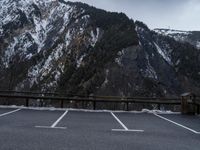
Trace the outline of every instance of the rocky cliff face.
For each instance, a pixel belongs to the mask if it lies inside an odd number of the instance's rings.
[[[122,13],[113,13],[91,7],[85,4],[68,2],[61,0],[54,1],[52,0],[4,0],[0,2],[0,79],[1,83],[0,88],[6,90],[32,90],[54,92],[54,91],[67,93],[84,94],[131,96],[159,96],[178,95],[182,92],[190,90],[198,90],[200,86],[200,55],[198,49],[185,41],[179,41],[170,36],[149,30],[147,26],[140,22],[135,22]]]

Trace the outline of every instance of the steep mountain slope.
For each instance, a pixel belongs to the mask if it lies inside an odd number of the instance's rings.
[[[138,44],[134,23],[133,21],[128,19],[124,14],[112,13],[97,9],[84,4],[67,2],[61,0],[57,1],[38,1],[40,0],[30,1],[6,0],[1,2],[1,10],[0,15],[1,23],[0,27],[1,31],[0,39],[1,43],[1,74],[2,88],[23,90],[28,89],[38,89],[46,91],[52,90],[53,91],[60,89],[66,89],[70,92],[88,92],[89,89],[94,90],[102,82],[101,79],[104,74],[103,69],[107,62],[112,61],[120,50],[129,46]]]
[[[190,44],[186,42],[180,42],[162,34],[157,33],[153,31],[149,30],[147,26],[140,22],[136,22],[137,26],[136,29],[138,33],[141,45],[146,52],[146,56],[149,60],[150,67],[157,76],[157,80],[160,86],[160,84],[165,88],[165,92],[172,94],[177,94],[186,91],[193,91],[198,92],[198,88],[200,84],[200,64],[199,66],[200,58],[200,53],[195,47]]]
[[[120,56],[116,58],[117,65],[112,63],[109,69],[107,69],[107,76],[105,82],[107,86],[100,89],[102,90],[100,94],[105,93],[107,94],[112,93],[112,94],[119,93],[122,95],[155,96],[177,96],[186,91],[193,91],[197,93],[199,92],[200,82],[200,52],[193,46],[186,42],[179,42],[170,37],[160,34],[150,30],[146,25],[141,22],[137,21],[136,23],[136,31],[138,35],[139,41],[139,45],[130,47],[122,50],[118,55]]]
[[[88,4],[67,2],[63,0],[2,0],[0,3],[0,55],[0,88],[6,90],[37,90],[43,91],[82,94],[86,95],[93,94],[99,95],[154,96],[167,96],[178,95],[187,90],[198,91],[200,86],[200,52],[195,47],[188,43],[184,42],[179,42],[168,36],[149,30],[147,26],[140,22],[135,23],[122,13],[116,13],[108,12],[86,5]]]

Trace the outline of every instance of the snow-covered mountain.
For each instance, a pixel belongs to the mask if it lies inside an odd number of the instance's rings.
[[[159,96],[176,95],[189,90],[198,91],[200,86],[200,53],[198,49],[183,40],[181,42],[171,35],[163,31],[159,30],[151,31],[147,26],[140,22],[135,22],[122,13],[114,13],[95,8],[83,3],[77,3],[67,2],[63,0],[0,0],[0,75],[1,89],[8,90],[33,90],[65,92],[66,93],[106,95],[147,96],[157,95]]]
[[[197,48],[200,49],[200,31],[183,31],[179,30],[163,29],[154,29],[154,31],[160,34],[174,38],[176,41],[183,42],[187,42],[193,45]]]

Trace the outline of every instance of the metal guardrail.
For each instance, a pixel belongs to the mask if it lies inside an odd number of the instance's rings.
[[[64,102],[72,102],[70,101],[77,102],[89,102],[93,104],[93,108],[95,111],[96,107],[96,104],[99,103],[118,103],[118,104],[122,103],[126,105],[126,110],[129,111],[129,105],[134,103],[139,104],[157,104],[159,109],[160,109],[160,105],[181,105],[181,101],[180,98],[166,98],[146,97],[127,97],[107,96],[92,96],[74,95],[70,94],[68,95],[55,93],[51,93],[31,92],[11,91],[0,91],[0,98],[14,99],[25,100],[25,106],[29,107],[29,103],[30,99],[36,100],[41,99],[39,100],[43,100],[60,101],[60,107],[63,108],[64,106]]]
[[[128,100],[133,99],[145,100],[147,99],[156,100],[160,99],[161,100],[179,100],[181,99],[176,97],[172,98],[168,98],[156,97],[127,97],[123,96],[125,97],[115,96],[100,96],[96,95],[94,96],[90,95],[88,96],[84,95],[70,94],[72,93],[65,94],[61,93],[49,92],[38,92],[22,91],[1,91],[0,89],[0,94],[6,94],[4,93],[9,94],[17,94],[32,95],[32,96],[35,95],[40,95],[44,96],[49,95],[53,95],[61,97],[72,97],[93,98],[111,99],[115,99],[120,100],[124,99]]]

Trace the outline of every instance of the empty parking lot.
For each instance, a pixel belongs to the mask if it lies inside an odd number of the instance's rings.
[[[178,114],[161,114],[149,112],[138,113],[134,112],[100,112],[90,111],[92,112],[73,110],[37,110],[17,108],[0,108],[0,149],[5,150],[56,150],[129,150],[133,149],[140,150],[199,150],[200,144],[200,118],[197,116],[185,116]]]

